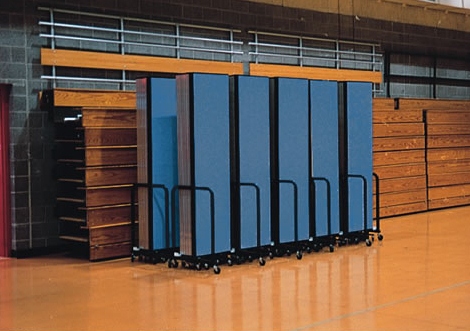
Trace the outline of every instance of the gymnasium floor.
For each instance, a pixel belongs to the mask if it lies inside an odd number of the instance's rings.
[[[196,271],[168,268],[164,264],[150,265],[125,259],[94,263],[65,256],[53,256],[25,259],[0,259],[0,330],[98,330],[392,330],[470,330],[470,260],[469,256],[470,220],[470,206],[383,220],[382,228],[385,238],[383,242],[375,241],[371,248],[362,243],[356,246],[341,247],[334,253],[325,252],[306,254],[300,262],[294,257],[269,260],[263,268],[256,263],[230,267],[222,266],[222,274],[216,275],[211,271]]]

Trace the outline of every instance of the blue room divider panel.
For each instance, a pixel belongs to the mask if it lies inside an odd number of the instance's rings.
[[[173,187],[178,184],[177,155],[176,92],[176,82],[174,78],[149,78],[148,83],[150,113],[148,117],[151,121],[149,131],[148,129],[151,169],[151,174],[149,177],[152,184],[163,184],[169,191]],[[158,188],[150,189],[152,197],[152,202],[150,205],[151,213],[153,216],[153,241],[154,249],[173,247],[179,246],[179,226],[178,215],[171,221],[167,230],[166,219],[166,208],[165,203],[170,204],[170,201],[165,202],[165,194],[163,190]],[[178,205],[177,201],[173,202]]]
[[[274,132],[273,143],[274,147],[272,160],[273,166],[272,178],[279,183],[273,186],[273,194],[275,194],[273,201],[272,217],[273,221],[272,238],[275,243],[285,243],[295,241],[295,213],[296,205],[293,187],[297,187],[298,235],[298,240],[306,240],[309,236],[309,190],[310,168],[309,133],[309,80],[284,78],[274,78],[271,82],[271,94],[273,108]]]
[[[340,232],[339,199],[339,167],[338,148],[339,144],[338,129],[338,83],[330,81],[310,81],[311,133],[311,149],[312,153],[311,168],[312,178],[325,178],[330,184],[331,201],[330,199],[331,233],[328,233],[328,200],[327,183],[323,180],[315,180],[314,191],[315,202],[313,202],[311,211],[314,223],[314,233],[310,233],[314,237],[320,237],[332,234],[336,234]]]
[[[260,234],[260,245],[270,245],[270,200],[271,196],[270,191],[271,180],[270,175],[270,120],[269,97],[269,79],[265,77],[241,76],[233,76],[231,79],[233,151],[232,156],[235,156],[232,165],[232,181],[235,186],[233,191],[234,195],[233,203],[235,227],[232,227],[232,244],[239,245],[235,248],[249,248],[257,246],[258,233],[257,226],[258,208],[259,208]],[[259,206],[256,203],[259,198]]]
[[[346,106],[347,138],[348,174],[348,208],[349,220],[348,231],[353,232],[372,229],[372,174],[373,170],[372,149],[372,83],[351,82],[345,83],[346,92]]]
[[[199,256],[230,251],[230,185],[229,92],[229,76],[210,74],[191,74],[177,76],[178,106],[178,157],[179,179],[180,185],[196,188],[193,190],[180,189],[180,229],[181,237],[180,252],[185,255]],[[211,195],[209,191],[213,192],[213,215],[211,211]],[[211,229],[211,221],[212,215],[215,219],[215,228]],[[214,237],[214,251],[211,246],[212,236]]]

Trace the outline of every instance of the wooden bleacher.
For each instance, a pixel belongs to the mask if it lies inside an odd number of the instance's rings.
[[[383,217],[422,211],[427,209],[425,146],[424,125],[422,119],[422,112],[414,110],[396,110],[394,99],[381,99],[375,98],[373,102],[373,168],[380,178],[380,212]]]
[[[60,221],[60,237],[65,240],[85,245],[90,261],[127,256],[131,253],[131,186],[137,179],[137,149],[135,100],[135,92],[57,89],[44,92],[42,96],[49,105],[56,127],[56,142],[58,194],[57,199],[57,215]],[[70,120],[71,114],[75,114],[77,120]],[[65,121],[65,116],[70,119]]]
[[[458,100],[410,99],[385,99],[375,98],[374,103],[374,171],[381,177],[381,216],[390,216],[435,209],[470,204],[470,175],[470,101]]]
[[[470,203],[470,106],[467,110],[425,110],[427,134],[428,133],[427,145],[429,209],[433,209],[461,205]]]

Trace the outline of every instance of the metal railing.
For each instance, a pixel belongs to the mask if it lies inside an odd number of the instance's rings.
[[[242,62],[238,57],[243,55],[242,47],[243,42],[234,38],[241,30],[185,24],[172,23],[146,19],[133,18],[76,11],[39,7],[39,11],[48,11],[49,19],[39,21],[39,26],[47,28],[48,32],[41,32],[39,36],[50,40],[51,49],[61,48],[100,51],[122,54],[163,56],[177,58],[213,60],[232,62]],[[125,89],[126,84],[133,84],[133,80],[127,79],[126,71],[122,70],[121,79],[98,78],[92,77],[73,77],[57,75],[56,67],[52,67],[51,75],[44,75],[40,78],[52,80],[54,84],[59,80],[120,83]],[[79,20],[89,21],[89,24],[83,24]]]
[[[240,63],[244,61],[248,62],[282,64],[343,69],[353,69],[383,71],[383,56],[378,52],[379,44],[365,43],[254,31],[247,32],[253,36],[251,42],[244,43],[240,38],[241,30],[197,25],[173,23],[147,19],[126,17],[78,11],[39,7],[39,10],[48,14],[48,18],[38,21],[42,31],[39,36],[48,40],[52,49],[73,49],[120,54],[168,57],[180,59],[198,59]],[[132,72],[124,70],[84,70],[51,66],[51,73],[40,77],[50,81],[55,88],[60,81],[66,84],[84,83],[111,84],[119,89],[134,88],[135,80]],[[380,91],[375,85],[374,91]]]
[[[376,71],[382,71],[383,65],[383,55],[377,52],[379,45],[370,43],[365,43],[306,37],[293,35],[279,34],[255,31],[249,31],[253,36],[254,41],[249,42],[250,48],[251,61],[257,63],[270,63],[281,64],[285,63],[294,65],[305,66],[314,66],[327,67],[339,69],[358,69]]]

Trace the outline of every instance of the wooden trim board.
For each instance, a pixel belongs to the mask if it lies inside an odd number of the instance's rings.
[[[382,83],[382,73],[378,72],[362,70],[332,69],[328,68],[291,66],[287,65],[265,64],[256,64],[250,63],[250,75],[256,76],[277,77],[302,78],[307,79],[327,80],[338,81],[350,81],[361,82]]]
[[[41,64],[43,65],[67,67],[100,69],[121,70],[149,72],[170,73],[175,74],[193,72],[226,74],[243,74],[243,63],[237,63],[216,61],[170,58],[151,56],[113,54],[111,53],[97,52],[65,50],[41,48]]]

